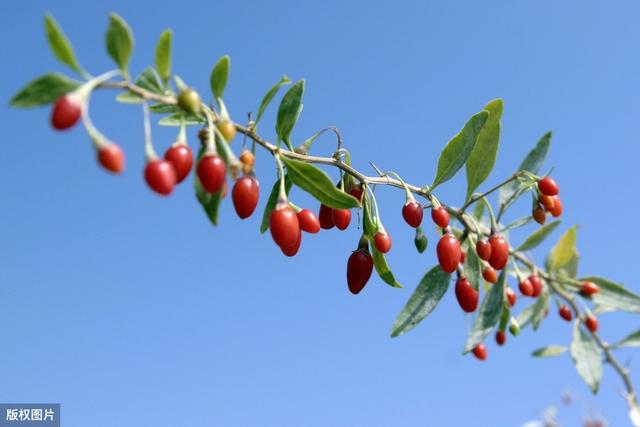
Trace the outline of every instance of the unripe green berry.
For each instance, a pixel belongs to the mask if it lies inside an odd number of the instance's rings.
[[[199,95],[194,89],[190,88],[186,88],[181,91],[178,96],[178,104],[181,108],[190,113],[195,115],[199,115],[201,111],[201,100]]]

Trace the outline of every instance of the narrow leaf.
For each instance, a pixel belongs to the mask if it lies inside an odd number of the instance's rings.
[[[438,168],[436,176],[431,186],[431,189],[444,182],[452,178],[463,166],[473,149],[479,134],[488,117],[487,111],[481,111],[470,118],[465,125],[462,130],[449,141],[442,151],[438,163]]]
[[[157,123],[162,126],[170,126],[179,127],[183,123],[188,126],[191,125],[197,125],[201,124],[206,123],[204,119],[200,116],[197,116],[183,112],[179,112],[163,118]]]
[[[557,270],[569,264],[573,256],[576,249],[575,247],[576,241],[576,226],[572,226],[569,230],[562,235],[558,242],[550,252],[549,265],[551,270]]]
[[[544,288],[533,306],[533,311],[531,319],[532,326],[534,330],[537,330],[544,319],[546,315],[549,304],[549,294],[548,289]]]
[[[615,283],[607,279],[595,276],[588,276],[580,279],[581,282],[586,281],[591,281],[599,286],[600,291],[591,297],[592,301],[596,304],[605,306],[619,310],[636,313],[640,313],[640,297],[626,288],[621,284]]]
[[[395,278],[386,260],[385,255],[381,253],[376,249],[374,244],[372,238],[368,238],[371,242],[371,247],[374,265],[376,271],[381,279],[387,284],[398,289],[403,287]]]
[[[545,347],[540,348],[532,352],[532,356],[537,357],[551,357],[560,355],[566,352],[567,350],[566,346],[556,345],[550,345]]]
[[[39,77],[31,81],[16,94],[13,97],[10,102],[11,107],[25,108],[39,106],[49,104],[55,101],[61,96],[74,90],[80,86],[80,82],[69,79],[62,74],[54,73],[50,73]]]
[[[636,348],[640,347],[640,330],[637,330],[611,346],[612,348],[617,347],[629,347]]]
[[[520,246],[516,251],[525,251],[530,250],[536,247],[542,243],[557,227],[561,222],[558,220],[547,224],[541,227],[531,234]]]
[[[426,235],[424,233],[421,227],[417,227],[416,230],[414,241],[416,248],[419,253],[423,253],[426,249],[428,245],[428,239]]]
[[[269,226],[269,222],[271,213],[275,207],[277,203],[279,194],[280,183],[277,179],[273,186],[266,204],[264,209],[263,216],[260,229],[260,233],[264,233],[268,230]],[[285,189],[287,194],[288,194],[293,184],[291,180],[288,175],[285,175]]]
[[[473,328],[466,341],[463,353],[467,353],[483,341],[490,333],[499,321],[504,303],[505,295],[506,272],[502,271],[496,284],[491,287],[482,302],[479,313],[475,321]]]
[[[526,216],[520,217],[513,221],[509,224],[502,228],[501,229],[502,232],[504,232],[516,229],[528,224],[532,221],[532,219],[531,215]]]
[[[230,72],[230,58],[227,54],[219,59],[212,70],[210,77],[210,86],[215,98],[222,98],[224,90],[227,84]]]
[[[127,74],[127,68],[134,44],[133,37],[129,26],[124,19],[115,13],[110,13],[110,22],[106,34],[106,45],[108,53],[125,74]]]
[[[73,70],[80,74],[84,74],[85,72],[76,59],[74,51],[72,46],[62,29],[51,14],[47,13],[45,16],[45,28],[48,41],[51,49],[57,59],[68,66]]]
[[[161,78],[158,73],[154,68],[150,67],[146,67],[140,75],[136,77],[135,81],[136,85],[157,94],[164,94],[164,89],[162,83]]]
[[[499,144],[501,123],[500,122],[503,110],[503,99],[496,99],[491,101],[482,109],[490,113],[478,136],[474,147],[470,154],[466,163],[467,185],[467,193],[466,200],[468,201],[476,188],[488,177],[495,164]]]
[[[467,278],[471,284],[475,289],[478,289],[482,279],[482,265],[481,261],[476,252],[473,248],[466,251],[466,257],[464,265],[464,271]]]
[[[155,61],[156,69],[163,81],[166,83],[171,74],[171,61],[172,39],[173,34],[171,29],[166,29],[161,35],[157,43],[155,53]]]
[[[276,130],[278,137],[278,141],[283,141],[289,145],[290,145],[290,136],[294,126],[302,109],[302,99],[304,91],[305,80],[303,79],[297,82],[286,92],[281,101],[277,115]]]
[[[600,351],[592,337],[588,334],[580,327],[577,321],[574,326],[573,339],[570,348],[570,353],[577,371],[593,393],[597,393],[602,375],[602,363]]]
[[[397,337],[407,332],[416,326],[432,312],[445,294],[449,286],[450,278],[450,274],[444,273],[438,264],[425,274],[425,275],[420,281],[417,287],[405,306],[396,318],[392,327],[391,337]]]
[[[265,95],[262,100],[259,108],[255,122],[256,127],[266,109],[281,87],[290,83],[292,81],[284,74],[277,83],[272,87],[270,89]]]

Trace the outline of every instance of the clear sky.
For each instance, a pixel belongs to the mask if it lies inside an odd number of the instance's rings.
[[[260,214],[241,222],[226,199],[219,229],[211,228],[196,201],[189,181],[166,200],[151,193],[143,182],[142,116],[138,107],[113,103],[113,93],[93,97],[92,109],[96,125],[125,148],[129,159],[125,176],[113,177],[96,167],[93,151],[81,127],[60,135],[48,127],[49,109],[26,111],[8,109],[8,99],[23,83],[48,70],[64,70],[48,50],[43,31],[43,13],[50,9],[64,27],[83,65],[96,74],[112,67],[103,45],[108,12],[117,11],[131,23],[137,40],[132,70],[139,71],[152,61],[156,38],[165,27],[174,28],[174,70],[206,94],[210,69],[220,55],[231,54],[232,76],[224,98],[232,115],[239,120],[256,108],[265,91],[285,72],[293,79],[308,78],[304,112],[293,136],[299,141],[325,125],[339,125],[357,167],[367,170],[369,159],[419,185],[432,181],[440,149],[484,103],[499,96],[505,99],[502,140],[497,166],[486,185],[508,176],[544,131],[555,131],[547,167],[554,167],[565,204],[563,230],[577,222],[583,273],[608,275],[638,291],[636,260],[638,229],[625,217],[640,209],[636,196],[640,73],[638,2],[581,0],[352,2],[328,0],[320,2],[274,1],[102,1],[5,1],[0,7],[2,129],[0,239],[0,402],[62,402],[64,426],[518,426],[558,400],[564,389],[572,389],[580,402],[560,415],[568,425],[576,425],[583,407],[601,411],[614,426],[628,425],[620,381],[607,366],[599,396],[592,397],[575,372],[568,356],[544,360],[530,358],[530,351],[543,345],[569,343],[571,328],[552,313],[537,334],[528,330],[501,349],[490,343],[487,363],[460,355],[470,319],[462,314],[451,291],[428,320],[401,339],[388,338],[391,324],[422,275],[434,264],[434,229],[427,229],[432,244],[424,256],[414,251],[412,231],[401,221],[402,192],[380,189],[381,213],[395,243],[388,260],[405,289],[391,289],[375,277],[357,298],[346,291],[345,263],[359,236],[357,228],[305,237],[299,256],[285,259],[268,236],[258,234]],[[640,326],[637,317],[603,314],[600,327],[605,338],[613,341]],[[262,153],[256,162],[264,198],[276,175],[272,160]],[[458,205],[465,194],[464,174],[441,188],[440,198]],[[174,136],[173,131],[154,129],[156,147],[163,152]],[[318,203],[295,190],[295,203],[316,209]],[[267,137],[273,139],[273,108],[261,126]],[[515,206],[512,218],[528,212],[528,202]],[[318,143],[317,152],[329,153],[330,138]],[[638,370],[631,377],[639,384]]]

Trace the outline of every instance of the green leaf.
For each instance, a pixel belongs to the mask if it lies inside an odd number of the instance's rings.
[[[108,52],[111,57],[126,75],[128,63],[133,49],[134,43],[133,37],[129,26],[124,19],[115,13],[110,13],[110,22],[106,34],[106,47]]]
[[[516,317],[516,321],[521,329],[525,328],[529,324],[533,318],[536,308],[534,303],[521,311]],[[536,302],[537,304],[537,299]]]
[[[570,347],[570,353],[577,371],[593,393],[597,393],[602,375],[602,363],[600,351],[592,337],[588,334],[580,327],[578,322],[574,323],[573,338]]]
[[[35,79],[30,82],[17,93],[13,97],[10,102],[11,107],[25,108],[39,106],[49,104],[55,101],[61,96],[74,90],[80,86],[80,82],[69,79],[62,74],[54,73],[49,73]]]
[[[496,284],[491,287],[482,302],[479,313],[475,321],[473,328],[466,341],[463,353],[467,353],[483,341],[490,333],[499,321],[504,303],[505,297],[505,291],[506,273],[502,271]]]
[[[266,109],[281,87],[292,82],[286,75],[283,75],[277,83],[273,86],[270,89],[265,95],[262,100],[259,108],[255,122],[256,127]]]
[[[417,227],[419,228],[416,228],[416,232],[414,240],[414,243],[419,253],[423,253],[426,249],[428,245],[428,239],[424,233],[421,227]]]
[[[172,38],[173,34],[171,29],[166,29],[161,35],[156,45],[155,58],[155,63],[156,69],[163,81],[166,83],[171,74],[171,60]]]
[[[605,278],[594,276],[588,276],[580,279],[581,282],[590,281],[598,285],[601,290],[590,298],[596,304],[610,307],[618,310],[636,313],[640,313],[640,296],[628,290],[621,284],[615,283]]]
[[[184,111],[179,106],[175,105],[162,104],[158,103],[160,104],[154,104],[149,106],[150,111],[154,113],[164,114],[169,113],[176,113]]]
[[[416,326],[432,312],[445,294],[448,289],[451,275],[443,272],[438,264],[425,274],[425,275],[420,281],[417,287],[405,306],[394,321],[391,332],[391,337],[397,337],[407,332]]]
[[[533,306],[533,311],[531,319],[532,326],[534,330],[538,329],[542,321],[546,316],[547,311],[549,304],[549,291],[544,287],[541,293]]]
[[[574,251],[569,262],[564,266],[558,270],[558,274],[566,276],[566,277],[575,278],[577,274],[580,258],[580,254],[578,250],[574,248]]]
[[[150,67],[146,67],[140,75],[136,78],[135,83],[142,88],[152,92],[160,95],[164,94],[164,89],[162,83],[161,78],[158,73],[154,68]]]
[[[203,188],[197,175],[197,168],[194,168],[194,187],[197,199],[203,208],[209,220],[214,226],[218,225],[219,206],[223,198],[222,195],[225,189],[221,189],[217,194],[210,194]],[[201,147],[198,153],[195,164],[197,165],[204,152],[205,147]]]
[[[566,346],[556,345],[550,345],[545,347],[540,348],[532,352],[532,356],[537,357],[551,357],[560,355],[566,352],[567,350]]]
[[[476,204],[475,202],[474,208],[472,214],[475,219],[479,221],[481,220],[484,214],[486,208],[485,204],[481,202],[477,202]]]
[[[45,16],[45,25],[46,35],[51,49],[57,59],[68,66],[73,70],[80,74],[85,74],[84,69],[79,64],[77,60],[72,46],[62,29],[51,14],[47,13]]]
[[[305,80],[303,79],[295,83],[284,95],[279,107],[277,115],[276,130],[278,137],[278,141],[284,141],[289,147],[290,143],[290,135],[302,109],[302,99],[304,91]]]
[[[500,122],[503,110],[503,99],[496,99],[491,101],[482,109],[490,114],[481,129],[478,135],[477,140],[466,162],[467,185],[467,192],[466,201],[468,201],[476,188],[486,180],[494,166],[499,145],[501,124]]]
[[[529,216],[524,216],[516,219],[509,224],[502,228],[501,231],[504,232],[522,227],[522,226],[526,225],[532,221],[532,219],[531,215],[527,215]]]
[[[294,184],[312,195],[323,204],[329,207],[337,209],[358,208],[360,204],[357,199],[335,187],[335,186],[327,174],[318,168],[308,163],[284,157],[281,158],[287,169],[288,173]]]
[[[273,186],[266,204],[264,210],[263,216],[260,229],[260,233],[264,233],[268,230],[269,226],[270,216],[277,203],[279,195],[280,185],[280,181],[277,179]],[[287,194],[288,194],[293,184],[293,183],[288,175],[285,175],[285,189]]]
[[[538,172],[545,160],[548,152],[553,132],[549,131],[540,139],[536,145],[527,155],[520,165],[518,170],[525,170],[535,174]],[[499,203],[502,205],[506,205],[509,200],[516,194],[520,186],[520,181],[512,181],[512,182],[502,187],[499,191]]]
[[[116,101],[125,104],[142,104],[144,101],[144,99],[138,95],[130,91],[126,90],[127,91],[122,92],[115,97]]]
[[[612,345],[611,344],[611,348],[622,347],[629,347],[636,348],[640,347],[640,329],[634,332],[626,336],[626,337]]]
[[[215,98],[222,98],[223,93],[228,81],[230,70],[230,58],[227,54],[219,59],[212,70],[210,77],[210,86]]]
[[[558,242],[551,251],[549,255],[549,263],[550,269],[556,271],[563,267],[567,266],[571,261],[574,255],[576,248],[575,246],[576,242],[576,226],[572,226],[569,230],[562,235]]]
[[[382,280],[387,284],[398,289],[403,287],[395,278],[386,260],[385,255],[376,250],[374,243],[373,238],[374,237],[370,236],[369,237],[371,244],[372,253],[374,266],[376,271]]]
[[[481,261],[476,252],[473,248],[469,248],[466,252],[466,257],[464,265],[464,271],[466,276],[470,283],[475,289],[479,289],[480,284],[482,279],[482,265]]]
[[[158,122],[159,125],[164,126],[180,126],[183,122],[186,126],[193,125],[197,125],[201,124],[206,123],[204,119],[200,116],[193,115],[185,112],[179,112],[163,118]]]
[[[561,222],[558,220],[547,224],[541,227],[531,234],[515,251],[525,251],[530,250],[536,247],[542,243],[557,227]]]
[[[481,111],[470,118],[465,125],[462,130],[449,141],[442,151],[438,163],[438,168],[436,176],[431,186],[432,191],[438,185],[452,178],[463,166],[473,149],[479,134],[485,123],[488,117],[489,113],[485,111]]]

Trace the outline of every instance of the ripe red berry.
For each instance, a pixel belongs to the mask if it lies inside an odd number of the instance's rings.
[[[361,184],[356,184],[349,189],[348,192],[351,195],[359,201],[362,201],[363,193],[364,195],[364,190]]]
[[[532,296],[537,298],[540,294],[543,286],[542,279],[538,276],[534,274],[530,275],[528,279],[532,286]]]
[[[182,182],[188,175],[191,170],[193,163],[193,157],[192,152],[189,146],[185,144],[173,144],[165,153],[164,159],[171,163],[175,170],[178,183]]]
[[[459,242],[453,234],[447,233],[441,237],[437,245],[437,256],[442,270],[448,273],[453,273],[460,262],[461,256],[461,247]]]
[[[556,196],[559,192],[559,188],[556,182],[551,177],[547,176],[538,181],[538,188],[541,193],[548,196]]]
[[[507,287],[505,292],[506,296],[508,302],[510,307],[512,307],[516,304],[517,298],[517,297],[514,291],[509,287]]]
[[[374,237],[374,244],[377,251],[384,254],[390,251],[392,245],[392,241],[390,235],[386,233],[382,232],[377,232]]]
[[[169,162],[161,159],[157,159],[150,162],[146,165],[144,173],[145,179],[150,188],[159,194],[165,196],[170,194],[175,186],[176,182],[176,176],[175,171]]]
[[[283,254],[289,257],[292,257],[296,255],[299,250],[301,244],[302,234],[303,233],[298,233],[298,238],[295,244],[285,247],[280,247],[281,250]]]
[[[80,117],[82,108],[80,99],[73,93],[69,93],[59,98],[54,104],[51,115],[51,126],[57,130],[65,130],[70,128],[76,124]]]
[[[554,196],[554,207],[551,209],[549,211],[553,217],[560,217],[563,211],[563,206],[561,201],[559,197],[558,196]]]
[[[559,313],[560,317],[568,322],[571,321],[573,316],[571,310],[568,306],[564,305],[562,305],[559,309]]]
[[[216,194],[221,190],[225,181],[226,173],[226,166],[223,160],[217,154],[207,154],[200,159],[197,168],[197,174],[203,188],[210,194]]]
[[[441,206],[436,208],[432,208],[431,213],[432,219],[436,225],[442,228],[448,227],[449,223],[449,214],[445,208]]]
[[[590,314],[586,316],[585,324],[587,328],[587,329],[593,333],[597,332],[598,328],[598,321],[596,317],[591,314]]]
[[[546,210],[552,210],[555,204],[555,200],[553,196],[548,196],[543,194],[539,194],[538,197],[538,202],[543,205]]]
[[[530,297],[533,296],[533,286],[528,278],[524,280],[522,280],[519,284],[519,289],[522,294],[522,295]]]
[[[537,223],[541,225],[544,225],[546,221],[546,213],[544,209],[540,207],[538,207],[533,210],[532,215],[532,216]]]
[[[325,229],[329,229],[334,228],[335,224],[333,217],[333,209],[321,203],[319,213],[319,219],[321,228]]]
[[[482,275],[485,281],[489,282],[494,284],[497,283],[498,279],[496,271],[490,266],[485,266],[482,271]]]
[[[410,201],[403,206],[402,211],[402,215],[406,223],[412,227],[415,228],[419,227],[421,224],[423,216],[423,208],[419,203],[415,201]]]
[[[299,225],[296,213],[294,212],[286,201],[279,201],[275,209],[271,212],[270,219],[270,229],[272,237],[275,243],[282,248],[289,248],[297,243],[299,237],[300,231]]]
[[[455,294],[458,302],[460,306],[465,312],[470,313],[476,310],[478,305],[479,295],[478,290],[472,287],[470,283],[466,277],[459,277],[456,283],[455,290]]]
[[[476,245],[476,251],[481,260],[487,261],[490,259],[491,253],[491,245],[488,241],[483,239],[484,240],[479,240]]]
[[[363,249],[358,249],[351,254],[348,260],[347,267],[347,281],[349,290],[353,294],[358,294],[364,287],[371,276],[373,269],[373,261],[371,256],[367,250]]]
[[[252,176],[243,176],[236,181],[232,190],[232,199],[236,213],[242,219],[248,218],[254,211],[258,203],[259,197],[259,182]]]
[[[588,281],[586,281],[582,283],[580,290],[581,295],[586,297],[590,297],[595,294],[599,292],[599,287],[595,283]]]
[[[300,229],[308,233],[314,234],[319,232],[320,228],[320,222],[315,213],[308,209],[303,209],[296,213],[297,215]]]
[[[483,361],[487,359],[487,350],[484,344],[481,343],[476,346],[472,351],[473,355],[479,360]]]
[[[332,215],[334,224],[338,229],[343,230],[347,229],[350,223],[351,219],[351,209],[333,209]]]
[[[506,340],[506,334],[502,331],[497,331],[495,337],[497,345],[503,346]]]
[[[98,153],[98,160],[101,165],[107,170],[113,173],[120,173],[124,170],[125,156],[120,146],[114,143],[110,143],[99,148]]]
[[[502,270],[507,263],[509,255],[509,246],[506,240],[501,235],[495,234],[489,238],[489,242],[491,246],[491,253],[490,257],[488,261],[493,268],[497,270]]]

